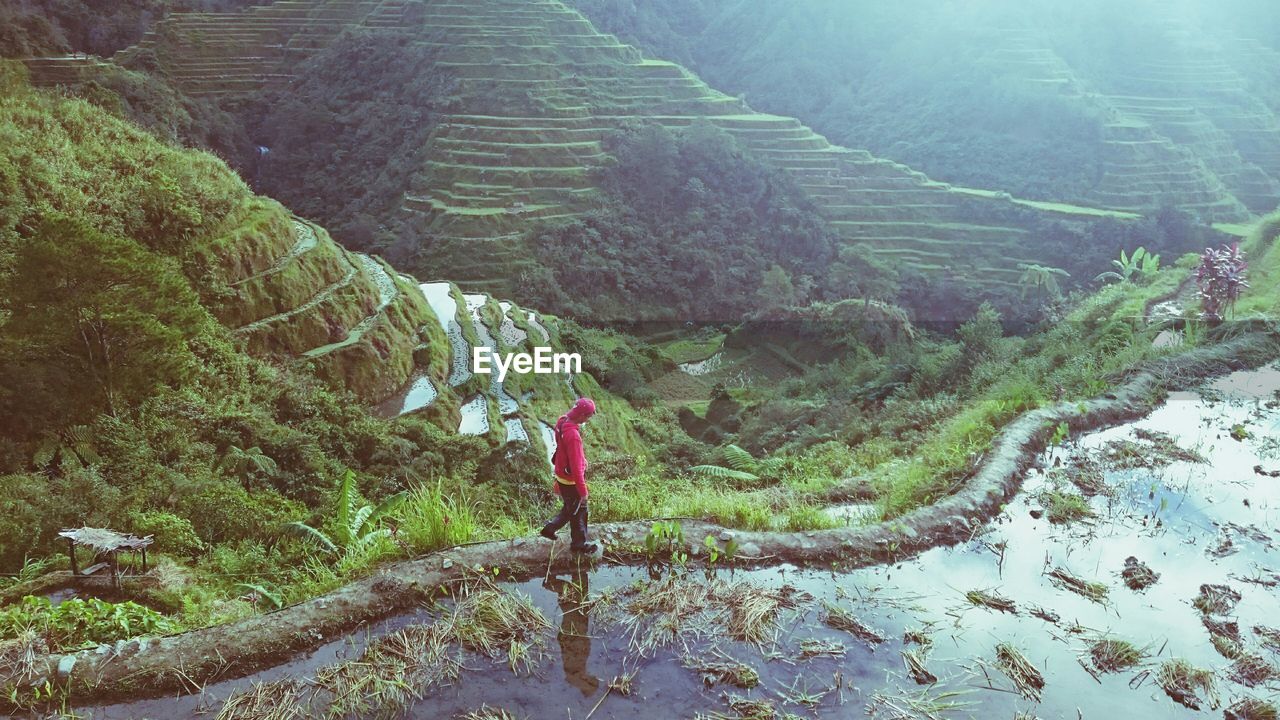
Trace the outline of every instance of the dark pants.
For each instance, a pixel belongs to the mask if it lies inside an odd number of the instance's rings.
[[[581,498],[577,489],[576,485],[566,485],[560,482],[559,487],[562,503],[562,508],[557,516],[543,528],[553,533],[557,532],[566,525],[570,525],[571,537],[571,547],[580,548],[587,543],[587,532],[588,512],[587,501]]]

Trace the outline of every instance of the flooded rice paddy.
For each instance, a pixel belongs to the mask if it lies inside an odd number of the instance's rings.
[[[333,711],[334,696],[366,701],[338,707],[350,717],[446,718],[489,706],[528,718],[1042,718],[1259,718],[1280,689],[1280,532],[1280,373],[1274,368],[1229,376],[1196,392],[1176,394],[1146,419],[1079,438],[1047,452],[1005,511],[961,546],[935,549],[901,563],[849,571],[789,567],[734,571],[731,559],[719,558],[711,570],[672,558],[658,542],[654,568],[582,565],[579,572],[512,584],[476,579],[466,593],[388,620],[258,676],[209,686],[202,695],[91,709],[91,718],[249,718],[241,709],[274,693],[291,707]],[[379,665],[404,681],[393,692],[369,680]]]

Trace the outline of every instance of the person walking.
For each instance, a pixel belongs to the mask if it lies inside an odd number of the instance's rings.
[[[570,526],[571,551],[583,554],[595,554],[598,549],[596,544],[588,542],[587,533],[589,492],[585,478],[587,464],[580,429],[596,412],[596,405],[590,398],[579,398],[567,413],[559,418],[555,427],[556,446],[552,459],[555,478],[553,489],[561,497],[562,507],[557,516],[544,526],[540,532],[541,536],[554,541],[557,537],[557,532],[566,525]]]

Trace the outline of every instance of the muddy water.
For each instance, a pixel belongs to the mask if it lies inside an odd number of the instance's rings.
[[[436,283],[424,283],[419,286],[449,339],[451,355],[450,374],[448,381],[449,387],[458,387],[471,378],[471,349],[463,334],[462,328],[457,319],[457,302],[451,294],[450,283],[438,282]]]
[[[529,440],[529,436],[521,419],[513,417],[504,419],[504,424],[506,435],[506,442],[514,442],[527,443]]]
[[[720,368],[723,363],[724,357],[722,352],[718,352],[713,355],[703,360],[694,362],[683,363],[679,365],[680,370],[692,376],[702,376],[707,375]]]
[[[487,398],[481,394],[473,397],[460,407],[460,423],[458,431],[460,434],[479,435],[487,434],[490,429]]]
[[[502,351],[481,316],[480,312],[488,300],[488,296],[477,294],[464,295],[467,308],[471,316],[473,326],[479,340],[480,345],[490,348],[495,354]],[[489,393],[498,399],[500,413],[505,416],[518,412],[519,406],[518,401],[505,390],[505,382],[498,380],[499,374],[495,371],[490,374],[490,386]]]
[[[457,309],[457,303],[451,293],[451,285],[446,282],[438,282],[434,283],[423,283],[419,286],[438,319],[443,329],[448,332],[450,328],[450,322],[456,319]]]
[[[399,391],[375,407],[372,412],[378,417],[385,418],[398,417],[430,406],[438,396],[438,391],[430,378],[424,374],[420,374],[412,379]]]
[[[698,674],[681,666],[679,644],[640,659],[617,616],[627,604],[626,587],[650,581],[642,569],[604,566],[560,579],[587,583],[591,593],[616,592],[613,609],[586,614],[573,602],[559,603],[563,585],[540,578],[510,587],[530,597],[552,623],[544,657],[531,674],[517,676],[503,665],[472,657],[460,681],[428,691],[403,717],[440,719],[488,703],[531,718],[689,718],[698,713],[725,712],[725,693],[765,699],[800,717],[1009,718],[1022,711],[1040,718],[1170,718],[1223,717],[1207,701],[1199,712],[1174,703],[1153,681],[1160,662],[1177,657],[1214,672],[1223,707],[1245,695],[1274,696],[1277,684],[1249,689],[1228,678],[1229,661],[1216,652],[1193,601],[1203,583],[1227,584],[1242,596],[1229,618],[1238,622],[1244,648],[1276,665],[1280,655],[1263,647],[1252,629],[1259,625],[1280,626],[1280,590],[1252,581],[1279,581],[1280,480],[1254,471],[1280,470],[1280,372],[1272,369],[1235,375],[1195,393],[1177,394],[1145,420],[1084,437],[1047,455],[1046,466],[1100,457],[1119,441],[1138,441],[1144,431],[1168,433],[1183,450],[1199,452],[1210,462],[1179,461],[1102,472],[1106,491],[1090,499],[1091,519],[1053,525],[1036,496],[1055,481],[1056,471],[1034,471],[1005,512],[965,545],[934,550],[895,565],[839,573],[786,567],[746,572],[717,571],[718,577],[773,588],[790,584],[814,596],[800,608],[782,613],[774,638],[760,647],[731,640],[716,628],[682,643],[696,653],[713,646],[759,671],[761,685],[751,690],[705,685]],[[201,707],[216,709],[229,692],[248,686],[248,679],[210,686],[203,697],[95,709],[90,718],[195,717]],[[368,635],[427,619],[422,612],[400,616],[256,678],[307,677],[319,666],[356,653]],[[1137,668],[1096,676],[1084,667],[1090,644],[1100,636],[1125,640],[1145,649],[1149,657]],[[1039,703],[1020,695],[996,664],[996,644],[1013,644],[1042,672],[1046,683]],[[931,687],[917,685],[902,669],[906,630],[921,630],[933,640],[924,665],[940,679]],[[822,624],[822,601],[840,604],[886,639],[874,646]],[[930,715],[894,714],[889,706],[906,707],[913,692],[932,697],[951,691],[962,693],[949,699],[964,705]],[[1105,600],[1093,601],[1055,584],[1047,574],[1056,567],[1107,587]],[[1132,555],[1160,574],[1155,584],[1141,593],[1127,588],[1119,575]],[[979,589],[997,592],[1017,604],[1014,613],[970,605],[964,593]],[[847,650],[842,657],[803,658],[799,647],[807,638],[840,642]],[[605,692],[611,677],[637,671],[629,697]],[[795,689],[822,696],[813,706],[799,704]],[[700,570],[689,569],[684,582],[706,582]]]
[[[505,301],[499,303],[503,316],[499,332],[501,338],[504,345],[508,347],[519,347],[524,344],[528,337],[528,333],[524,330],[516,325],[510,313],[513,307],[512,303]]]

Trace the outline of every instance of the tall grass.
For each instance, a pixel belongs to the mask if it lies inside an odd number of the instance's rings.
[[[437,482],[436,486],[422,485],[411,491],[401,510],[401,524],[398,531],[399,538],[415,553],[425,553],[470,541],[478,535],[479,525],[474,509],[463,497],[447,497],[441,484]]]

